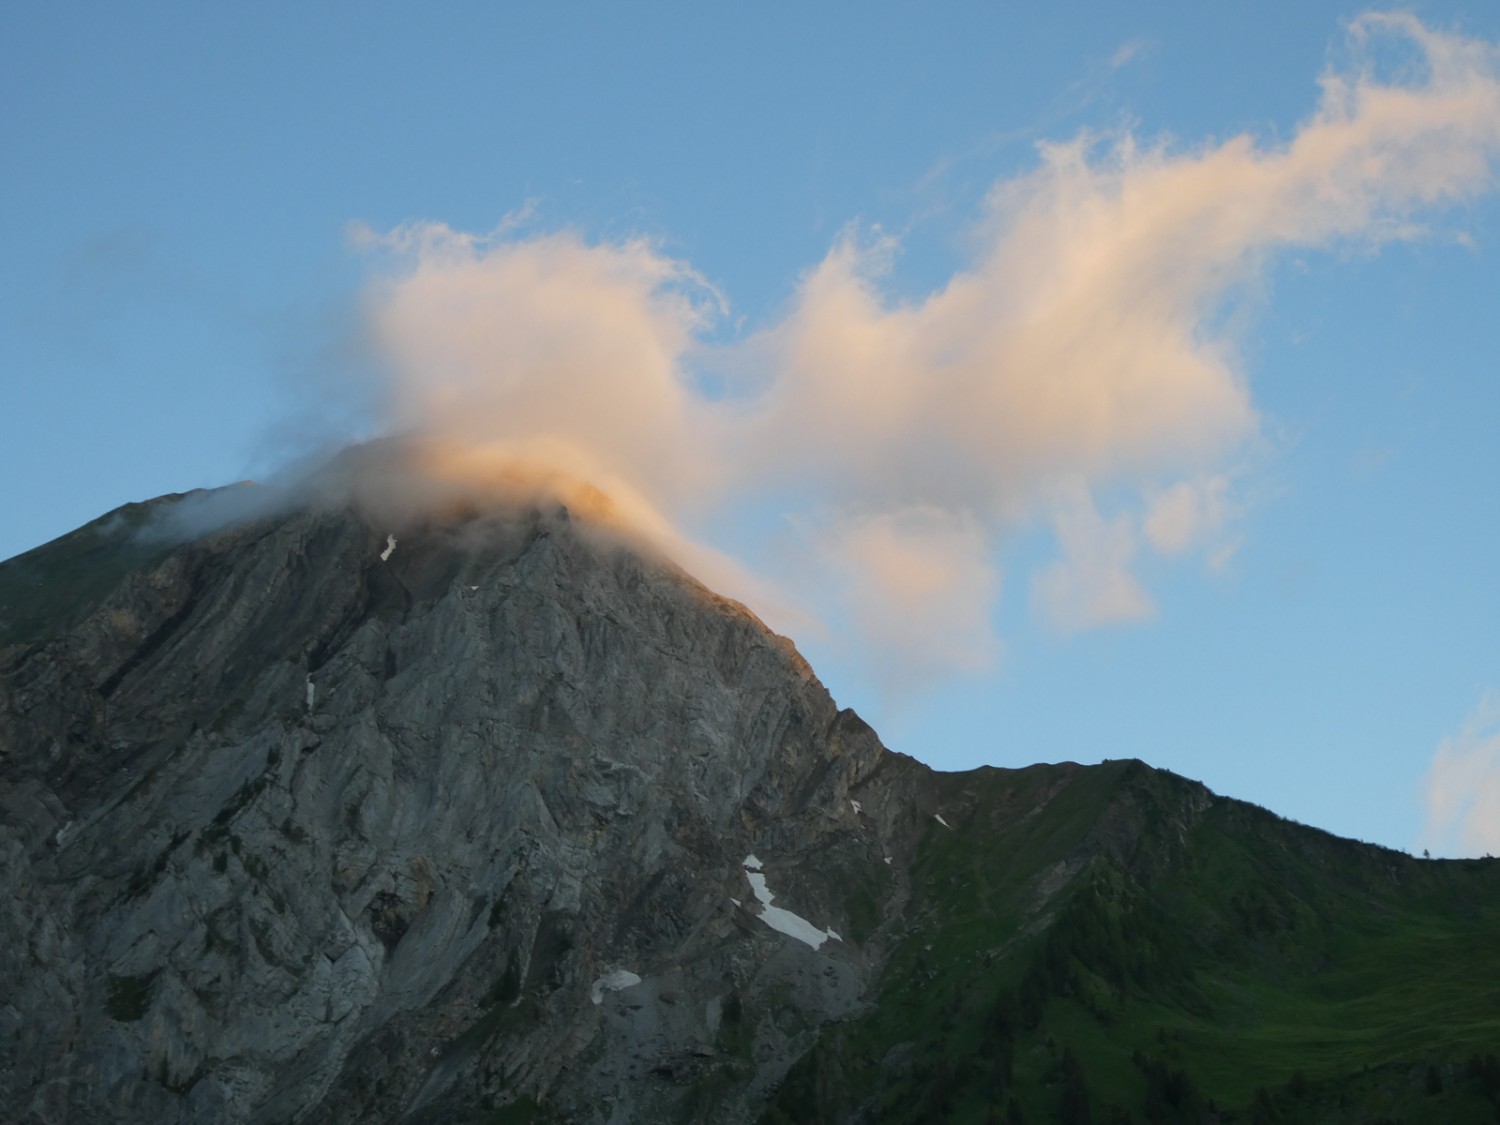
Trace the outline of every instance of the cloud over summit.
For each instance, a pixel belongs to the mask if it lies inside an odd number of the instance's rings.
[[[1279,252],[1415,237],[1433,210],[1491,189],[1500,148],[1500,83],[1494,46],[1429,29],[1407,14],[1365,14],[1349,24],[1344,63],[1321,75],[1315,109],[1284,144],[1241,135],[1191,148],[1094,133],[1040,146],[1034,170],[994,185],[974,229],[972,258],[934,291],[914,301],[890,297],[894,243],[880,234],[849,231],[803,276],[785,315],[731,344],[710,344],[708,331],[727,303],[693,268],[644,240],[596,243],[570,232],[474,236],[426,223],[371,237],[389,266],[369,290],[369,329],[390,379],[391,426],[557,467],[606,489],[626,488],[666,526],[691,535],[714,511],[778,504],[804,539],[798,583],[840,581],[851,622],[880,647],[909,650],[920,663],[980,667],[999,650],[984,615],[1001,588],[995,548],[1025,526],[1052,527],[1059,557],[1030,578],[1033,607],[1064,631],[1149,616],[1153,602],[1131,570],[1139,552],[1206,560],[1227,554],[1233,479],[1262,430],[1229,317]],[[738,372],[729,395],[707,390],[713,370]]]

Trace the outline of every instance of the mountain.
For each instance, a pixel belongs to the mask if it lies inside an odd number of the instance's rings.
[[[536,495],[386,507],[335,489],[298,502],[246,506],[235,490],[132,504],[0,567],[0,974],[0,1104],[15,1122],[502,1122],[1495,1120],[1500,1094],[1500,863],[1422,860],[1304,828],[1135,761],[939,774],[887,748],[855,713],[838,708],[790,643],[599,517]],[[183,519],[229,504],[239,520]]]

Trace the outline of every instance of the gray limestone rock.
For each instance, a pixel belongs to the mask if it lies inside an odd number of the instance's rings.
[[[356,506],[307,504],[168,545],[103,522],[3,566],[8,591],[0,663],[0,959],[0,1104],[22,1122],[464,1121],[527,1098],[569,1121],[748,1120],[824,1023],[857,1012],[883,959],[882,922],[900,905],[903,863],[924,825],[925,768],[887,751],[857,715],[839,710],[789,643],[685,574],[555,505],[463,509],[394,524]],[[754,853],[777,906],[837,936],[814,947],[767,924],[743,863]],[[93,559],[88,597],[49,588]]]

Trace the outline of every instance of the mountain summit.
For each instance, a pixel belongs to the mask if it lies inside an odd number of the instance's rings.
[[[1493,862],[1431,863],[1308,830],[1133,761],[940,775],[884,747],[863,720],[837,707],[790,643],[599,518],[532,489],[393,509],[328,492],[284,504],[206,493],[131,505],[0,567],[0,973],[0,1104],[18,1122],[1001,1120],[1367,1120],[1486,1120],[1499,1093],[1500,871]]]

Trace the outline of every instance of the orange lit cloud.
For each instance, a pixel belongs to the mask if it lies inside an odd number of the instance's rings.
[[[373,342],[393,375],[391,408],[398,427],[476,446],[510,445],[518,455],[553,464],[579,477],[613,476],[670,507],[712,489],[716,425],[712,410],[685,385],[682,356],[719,305],[717,297],[686,265],[662,256],[644,242],[591,246],[572,233],[558,233],[522,240],[476,238],[427,223],[363,240],[393,252],[399,268],[369,294]]]
[[[886,292],[900,246],[882,234],[850,231],[801,280],[786,316],[734,345],[708,346],[704,330],[725,304],[693,269],[644,241],[592,244],[571,233],[475,237],[430,224],[362,238],[389,256],[390,268],[369,296],[372,337],[391,374],[394,427],[547,465],[622,494],[691,569],[687,535],[708,513],[784,500],[811,548],[798,556],[844,569],[843,603],[868,639],[926,666],[981,667],[996,651],[984,608],[999,590],[992,547],[1028,525],[1053,529],[1060,559],[1029,578],[1033,608],[1064,632],[1149,616],[1153,600],[1130,571],[1138,552],[1225,559],[1234,469],[1260,442],[1261,424],[1227,317],[1278,251],[1411,239],[1431,210],[1492,188],[1500,144],[1500,85],[1494,47],[1430,30],[1409,15],[1363,15],[1349,25],[1347,65],[1322,75],[1316,109],[1285,144],[1241,136],[1193,149],[1089,134],[1041,147],[1036,169],[992,188],[968,264],[927,297],[901,302]],[[738,394],[707,395],[697,375],[736,371]],[[1382,77],[1373,60],[1393,44],[1408,64],[1399,80]]]

